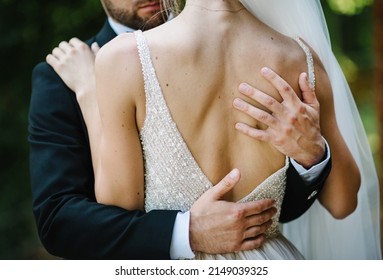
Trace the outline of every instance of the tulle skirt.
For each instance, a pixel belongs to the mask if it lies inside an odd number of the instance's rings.
[[[303,260],[304,258],[297,248],[281,234],[274,238],[268,239],[261,248],[233,253],[219,254],[209,254],[196,252],[195,257],[196,260]]]

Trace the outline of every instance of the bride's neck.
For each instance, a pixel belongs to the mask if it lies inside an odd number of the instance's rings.
[[[187,0],[186,3],[185,7],[187,6],[191,7],[195,7],[209,11],[218,12],[227,12],[236,13],[246,8],[238,1],[240,0],[207,0],[209,1],[203,0]]]

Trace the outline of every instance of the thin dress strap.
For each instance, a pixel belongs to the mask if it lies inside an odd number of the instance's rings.
[[[134,32],[143,72],[146,101],[146,116],[140,134],[143,152],[145,168],[145,210],[148,211],[156,209],[169,209],[186,211],[190,209],[191,205],[205,192],[213,186],[196,161],[183,138],[174,121],[168,108],[160,86],[152,60],[150,50],[145,36],[142,31]]]
[[[313,57],[311,52],[309,48],[299,37],[296,37],[294,38],[301,48],[302,48],[306,55],[306,59],[308,67],[308,76],[309,82],[312,88],[315,88],[315,81],[314,64]]]
[[[155,70],[151,60],[150,51],[147,43],[142,31],[137,29],[134,33],[137,44],[138,52],[142,67],[142,71],[144,79],[144,84],[146,96],[147,101],[151,100],[151,92],[159,92],[159,85],[156,76]]]

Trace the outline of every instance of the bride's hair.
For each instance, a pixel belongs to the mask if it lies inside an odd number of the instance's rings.
[[[162,8],[169,13],[173,14],[175,16],[179,14],[181,12],[185,5],[186,0],[162,0]]]

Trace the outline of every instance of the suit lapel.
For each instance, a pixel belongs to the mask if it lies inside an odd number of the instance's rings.
[[[108,20],[106,20],[102,28],[96,36],[94,37],[89,41],[87,42],[90,44],[96,41],[100,47],[101,47],[118,35],[114,32],[109,23]]]

